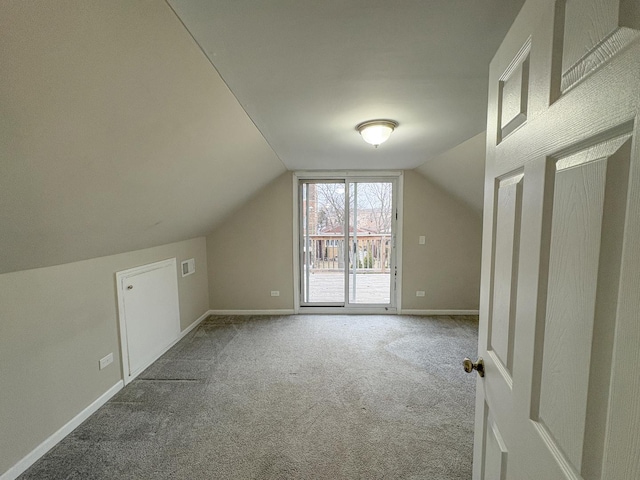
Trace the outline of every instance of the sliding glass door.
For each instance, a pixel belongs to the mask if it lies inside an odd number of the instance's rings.
[[[299,181],[300,281],[300,305],[336,307],[359,306],[384,307],[394,306],[395,292],[395,278],[396,178],[348,178],[306,179]]]

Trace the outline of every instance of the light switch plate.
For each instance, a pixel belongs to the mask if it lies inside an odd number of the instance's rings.
[[[424,245],[426,243],[426,239],[425,236],[419,236],[419,243],[420,245]]]

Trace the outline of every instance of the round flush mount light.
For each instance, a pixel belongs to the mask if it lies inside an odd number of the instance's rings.
[[[391,134],[398,125],[398,123],[392,120],[383,119],[385,120],[372,120],[361,123],[356,126],[356,130],[360,133],[363,139],[368,143],[377,148],[381,144],[388,140]]]

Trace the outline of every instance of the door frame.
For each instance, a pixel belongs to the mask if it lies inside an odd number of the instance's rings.
[[[293,202],[293,264],[294,294],[294,313],[373,314],[394,314],[401,311],[402,285],[402,263],[403,197],[403,172],[398,170],[390,171],[376,171],[355,170],[351,171],[297,171],[292,174]],[[370,305],[359,306],[301,306],[300,278],[300,233],[299,210],[300,206],[299,191],[299,184],[301,180],[323,180],[344,179],[348,182],[381,179],[395,180],[395,206],[397,214],[395,237],[395,291],[391,303],[392,307],[386,306],[379,307]]]

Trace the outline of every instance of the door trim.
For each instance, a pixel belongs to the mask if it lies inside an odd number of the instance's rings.
[[[292,190],[293,200],[292,219],[293,253],[294,313],[352,313],[393,314],[401,312],[402,286],[402,243],[403,221],[403,190],[404,180],[403,171],[398,170],[380,171],[354,170],[350,171],[295,171],[292,176]],[[351,181],[358,179],[393,178],[396,184],[395,201],[395,206],[397,214],[395,237],[396,241],[395,250],[395,265],[396,269],[395,282],[395,302],[392,301],[393,307],[379,307],[368,305],[361,307],[302,306],[300,300],[300,247],[299,243],[300,233],[298,216],[300,203],[299,196],[299,186],[300,180],[330,180],[342,178]]]

